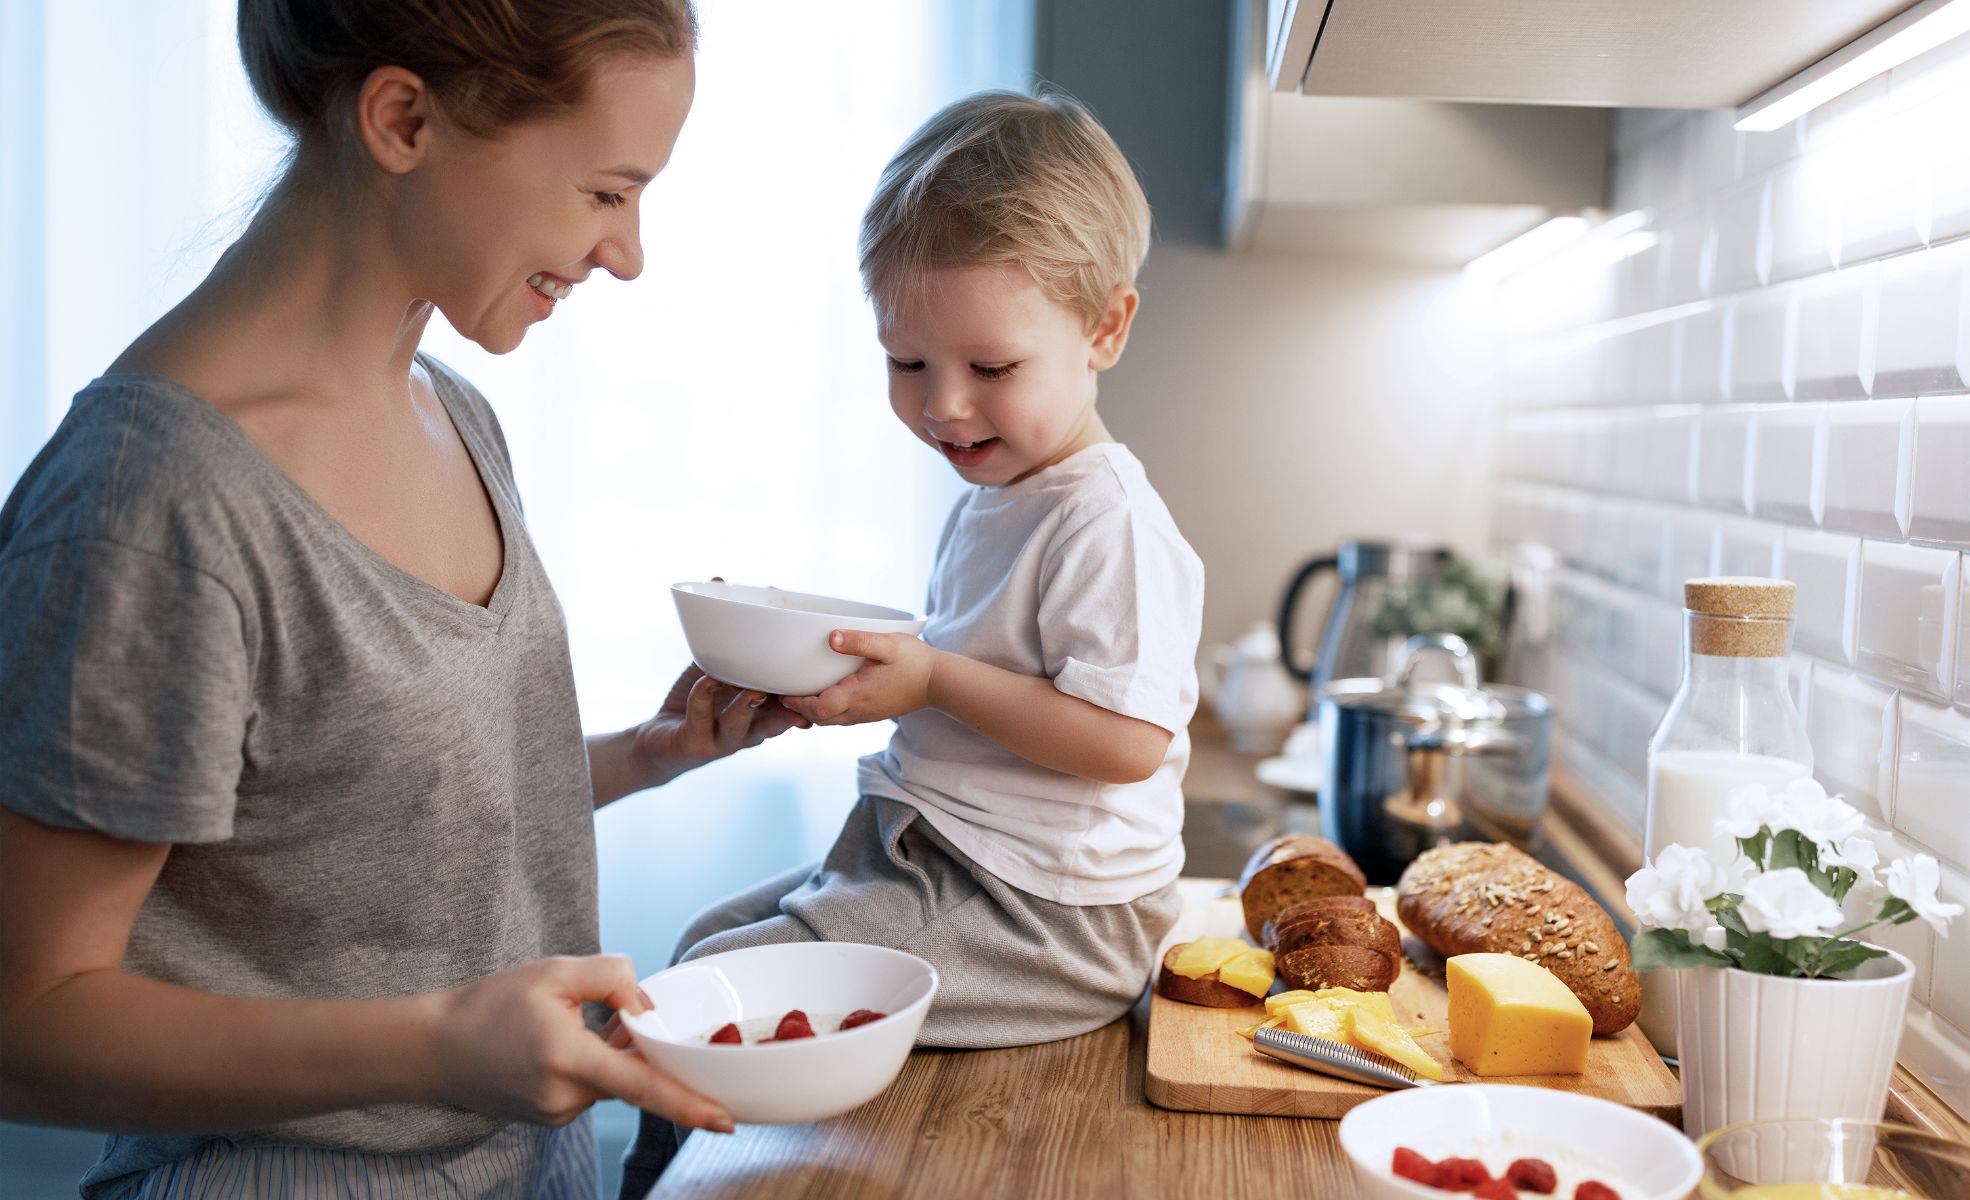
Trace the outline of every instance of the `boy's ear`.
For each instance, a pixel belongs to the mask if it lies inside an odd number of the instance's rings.
[[[400,176],[418,166],[427,153],[432,133],[430,91],[419,76],[401,67],[387,66],[372,70],[357,93],[355,118],[357,135],[370,157],[387,173]]]
[[[1139,293],[1132,285],[1118,285],[1113,291],[1107,308],[1098,321],[1091,335],[1089,368],[1096,371],[1104,371],[1114,366],[1121,356],[1125,347],[1134,316],[1139,306]]]

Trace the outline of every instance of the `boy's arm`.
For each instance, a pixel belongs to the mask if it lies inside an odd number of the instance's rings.
[[[838,652],[865,658],[865,664],[845,680],[814,697],[782,698],[784,706],[818,724],[855,724],[888,719],[927,707],[938,709],[1000,745],[1041,766],[1104,783],[1138,783],[1156,773],[1173,735],[1156,725],[1112,711],[1060,691],[1049,678],[1027,676],[932,647],[909,635],[836,631],[829,644]]]

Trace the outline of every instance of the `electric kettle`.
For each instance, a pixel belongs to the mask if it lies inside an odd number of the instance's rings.
[[[1339,678],[1379,678],[1390,675],[1403,645],[1401,635],[1377,635],[1371,625],[1379,597],[1392,582],[1420,582],[1437,578],[1449,556],[1448,548],[1429,542],[1348,540],[1334,554],[1312,560],[1301,567],[1289,583],[1280,606],[1277,627],[1282,663],[1295,678],[1310,685],[1315,696],[1321,686]],[[1316,656],[1309,664],[1298,656],[1295,625],[1303,592],[1316,577],[1331,571],[1338,576],[1338,589],[1321,625]]]

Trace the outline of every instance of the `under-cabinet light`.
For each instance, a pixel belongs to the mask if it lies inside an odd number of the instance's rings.
[[[1765,132],[1779,129],[1816,107],[1954,37],[1970,32],[1970,0],[1923,0],[1897,16],[1765,92],[1738,109],[1734,129],[1747,132]]]
[[[1553,252],[1586,232],[1591,223],[1584,216],[1557,216],[1498,246],[1468,263],[1463,270],[1470,278],[1488,281],[1499,279],[1511,274],[1526,265]]]

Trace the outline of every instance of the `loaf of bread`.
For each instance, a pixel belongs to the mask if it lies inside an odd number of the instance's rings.
[[[1256,1005],[1262,1002],[1250,992],[1221,981],[1215,972],[1199,978],[1191,978],[1176,973],[1171,966],[1184,946],[1178,943],[1166,951],[1162,961],[1156,985],[1157,992],[1170,999],[1206,1007],[1239,1008]]]
[[[1398,914],[1409,931],[1445,957],[1474,952],[1509,953],[1546,967],[1573,991],[1592,1017],[1595,1034],[1616,1033],[1631,1024],[1639,1013],[1641,984],[1630,964],[1628,948],[1610,916],[1581,888],[1510,845],[1493,843],[1456,843],[1424,852],[1405,871],[1398,882]]]
[[[1262,942],[1266,923],[1292,905],[1313,899],[1341,895],[1362,896],[1366,887],[1366,877],[1348,855],[1333,843],[1312,835],[1282,835],[1263,845],[1251,856],[1239,882],[1247,934],[1256,942]]]

